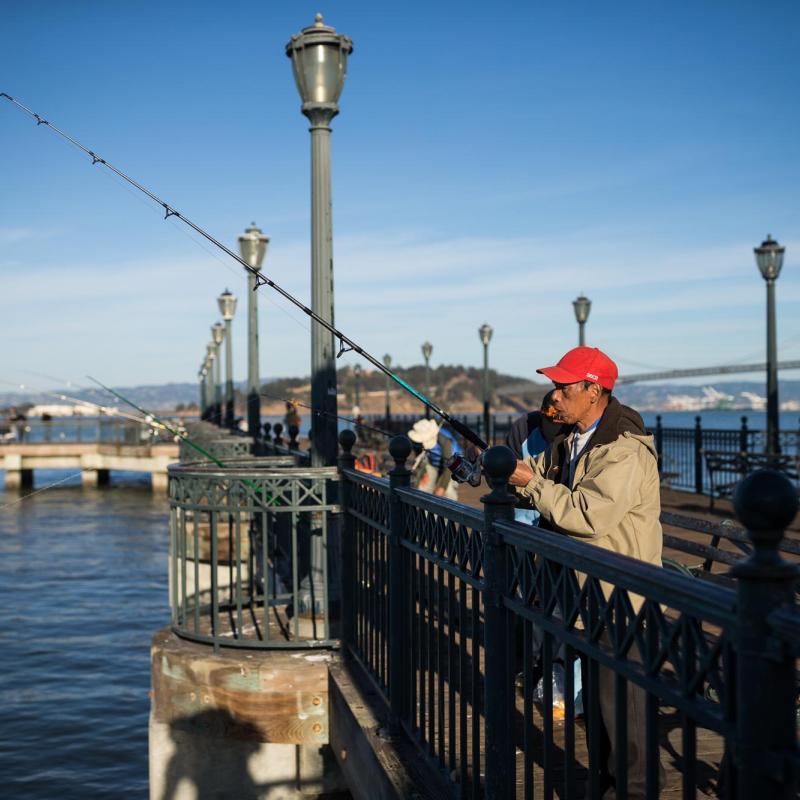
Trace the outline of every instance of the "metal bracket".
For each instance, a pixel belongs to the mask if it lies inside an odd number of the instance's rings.
[[[351,352],[355,349],[352,347],[346,347],[343,339],[340,336],[339,343],[339,350],[336,357],[337,359],[348,352]]]

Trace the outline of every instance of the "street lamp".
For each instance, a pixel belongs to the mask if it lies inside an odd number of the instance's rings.
[[[488,363],[488,347],[492,337],[493,331],[492,327],[485,322],[479,329],[479,337],[483,347],[483,435],[489,442],[490,430],[490,416],[489,403],[490,397]]]
[[[252,437],[257,448],[260,435],[260,390],[258,346],[258,331],[256,277],[254,273],[248,270],[248,358],[247,403],[248,434]],[[242,259],[256,272],[260,271],[270,239],[254,223],[238,238]]]
[[[353,49],[351,40],[323,23],[322,16],[318,13],[313,24],[292,37],[286,46],[286,54],[291,59],[294,77],[302,102],[301,111],[310,120],[311,148],[311,274],[312,311],[329,323],[333,323],[333,275],[331,189],[330,123],[339,110],[337,103],[344,85],[348,55]],[[318,324],[311,329],[311,405],[318,413],[314,416],[311,446],[312,466],[335,466],[338,452],[337,433],[337,385],[333,334]]]
[[[204,419],[207,400],[206,399],[205,382],[206,374],[205,365],[202,365],[198,372],[199,386],[199,398],[200,402],[199,409],[200,413],[199,415],[201,420]]]
[[[356,364],[353,369],[354,379],[354,405],[360,410],[360,386],[362,371],[360,364]]]
[[[391,420],[390,395],[390,379],[387,374],[385,377],[385,416],[387,429],[390,428]],[[390,354],[385,354],[383,358],[383,362],[387,369],[390,369],[392,364],[392,358]]]
[[[585,324],[588,319],[591,307],[591,301],[586,297],[581,295],[573,301],[575,317],[579,327],[579,346],[585,346]]]
[[[217,299],[219,308],[225,325],[226,359],[225,404],[225,426],[232,430],[234,426],[235,415],[234,410],[234,398],[232,356],[232,320],[235,314],[237,299],[227,288]]]
[[[215,348],[214,383],[214,422],[221,427],[222,423],[222,403],[221,380],[221,364],[222,360],[220,350],[220,346],[224,340],[225,332],[225,328],[222,323],[218,322],[211,326],[212,341],[214,342]]]
[[[779,414],[776,333],[775,298],[774,286],[782,267],[785,248],[781,246],[768,235],[759,247],[754,248],[757,265],[767,285],[767,453],[773,455],[780,452],[779,433]]]
[[[421,348],[425,364],[425,379],[426,395],[430,400],[430,375],[429,364],[432,353],[433,347],[429,341],[425,341],[422,345]],[[430,409],[426,404],[425,409],[425,419],[430,418]]]
[[[205,361],[206,371],[206,397],[207,401],[206,410],[206,419],[214,423],[215,415],[214,407],[215,399],[215,391],[213,378],[215,355],[215,346],[213,342],[206,345],[206,357]]]

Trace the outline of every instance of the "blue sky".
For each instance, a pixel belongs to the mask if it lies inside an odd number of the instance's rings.
[[[5,0],[0,35],[0,90],[13,95],[124,170],[228,244],[254,219],[272,239],[264,271],[306,301],[309,297],[309,136],[283,46],[319,12],[355,45],[333,135],[334,258],[337,324],[377,356],[389,351],[400,364],[418,363],[423,340],[434,343],[432,363],[481,363],[478,326],[493,324],[492,365],[521,376],[557,359],[577,338],[571,302],[582,291],[593,300],[587,338],[617,359],[623,372],[759,360],[764,352],[764,288],[751,251],[769,232],[788,248],[778,290],[780,355],[800,359],[800,173],[798,3],[784,2],[508,2],[212,2]],[[227,286],[242,298],[234,329],[237,379],[245,378],[245,275],[236,263],[193,242],[184,228],[4,101],[0,102],[0,281],[7,344],[0,359],[0,380],[45,385],[32,371],[79,383],[86,372],[117,385],[194,380],[217,312],[215,298]],[[309,328],[301,314],[262,288],[260,296],[261,377],[308,374]]]

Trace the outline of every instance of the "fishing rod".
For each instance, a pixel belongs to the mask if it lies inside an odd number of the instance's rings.
[[[261,393],[259,396],[287,403],[307,409],[314,415],[319,416],[323,416],[340,420],[361,428],[372,431],[389,438],[394,435],[376,427],[363,423],[351,418],[334,414],[331,412],[320,410],[296,400],[288,399],[265,393]]]
[[[481,481],[482,453],[479,453],[475,460],[471,461],[455,452],[445,464],[452,474],[453,479],[460,483],[468,483],[473,486],[479,486]],[[362,423],[352,419],[314,408],[299,401],[282,398],[262,392],[260,396],[278,400],[308,409],[313,414],[330,417],[350,423],[358,427],[373,431],[386,437],[391,437],[395,435],[381,429]]]
[[[451,415],[387,367],[382,362],[359,345],[285,289],[250,265],[241,257],[183,214],[115,166],[7,93],[0,91],[0,98],[4,98],[36,121],[37,126],[43,125],[90,157],[93,165],[99,164],[107,168],[164,209],[166,219],[175,217],[240,264],[255,278],[255,289],[267,285],[332,334],[339,342],[338,358],[348,352],[355,352],[409,393],[444,420],[457,432],[483,452],[489,445],[474,431]]]
[[[185,442],[221,468],[227,467],[222,461],[189,438],[185,432],[181,432],[173,428],[153,413],[145,410],[118,392],[102,383],[88,374],[86,377],[93,382],[112,395],[134,408],[141,413],[157,422],[165,429],[176,437]]]

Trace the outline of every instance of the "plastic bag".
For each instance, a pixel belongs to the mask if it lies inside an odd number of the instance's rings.
[[[565,686],[565,669],[563,664],[557,662],[553,664],[552,675],[553,719],[562,721],[565,717],[565,709],[566,705],[564,692]],[[583,715],[582,688],[580,660],[576,659],[573,663],[573,684],[575,701],[574,708],[576,717]],[[533,701],[541,706],[544,702],[544,686],[542,677],[535,688],[533,696]]]

